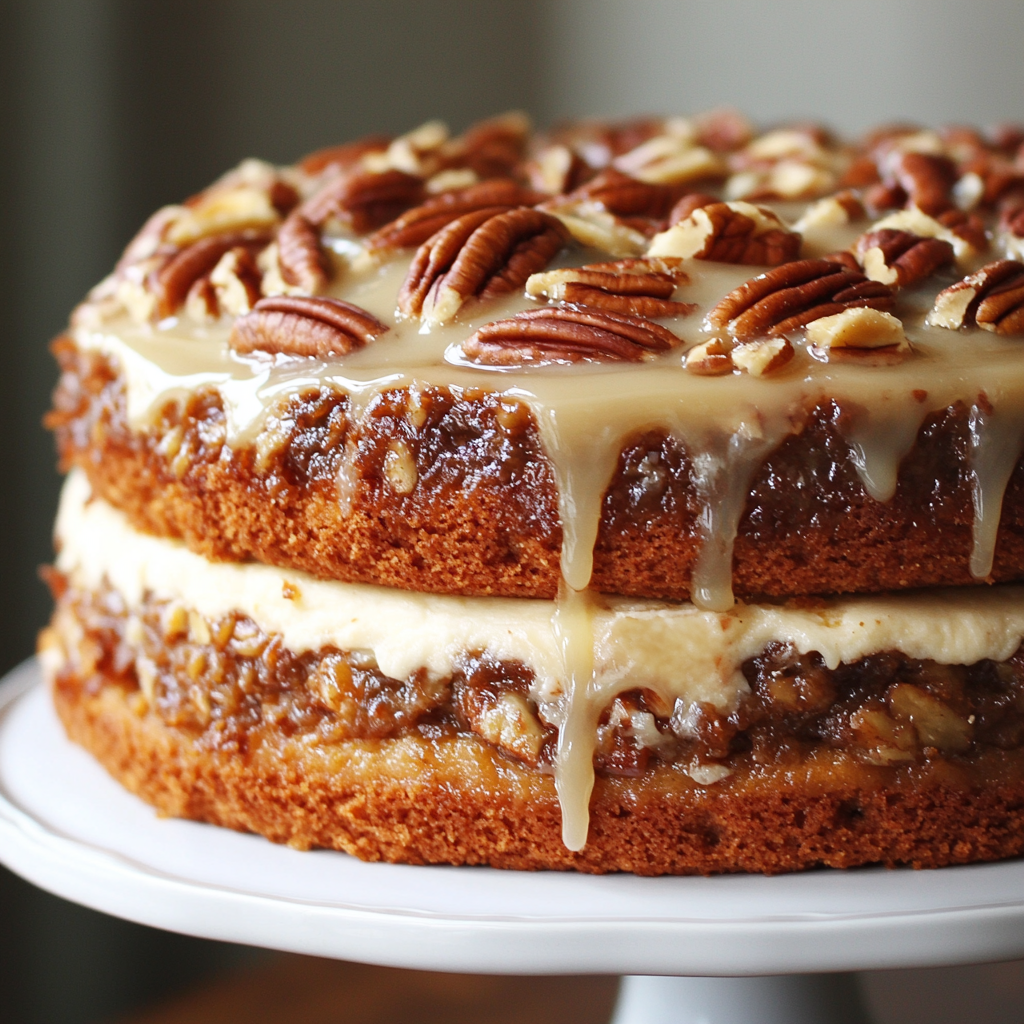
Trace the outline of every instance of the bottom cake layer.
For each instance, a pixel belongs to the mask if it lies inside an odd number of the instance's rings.
[[[59,558],[49,577],[59,603],[39,646],[67,731],[125,784],[165,812],[258,832],[298,847],[329,846],[370,859],[642,873],[771,872],[873,863],[933,866],[1013,856],[1024,851],[1024,588],[1008,587],[738,606],[728,613],[707,613],[688,605],[568,597],[562,602],[443,598],[340,583],[264,566],[209,563],[173,541],[141,535],[72,476],[58,522]],[[558,639],[571,622],[581,652],[566,657]]]
[[[165,813],[253,832],[302,848],[317,846],[342,850],[364,859],[417,863],[480,864],[519,869],[573,869],[588,872],[625,871],[643,875],[730,872],[776,873],[819,866],[848,867],[871,863],[932,867],[1012,857],[1024,851],[1024,751],[987,750],[969,759],[941,759],[899,768],[866,765],[845,753],[821,747],[801,759],[766,765],[739,758],[730,777],[704,788],[677,766],[660,764],[636,778],[599,777],[592,797],[589,840],[583,851],[572,853],[562,844],[560,810],[551,777],[512,761],[476,737],[463,735],[432,740],[412,733],[395,739],[350,741],[326,747],[299,741],[249,755],[206,749],[144,710],[137,696],[114,678],[61,674],[55,692],[57,708],[71,737],[91,751],[120,782]]]

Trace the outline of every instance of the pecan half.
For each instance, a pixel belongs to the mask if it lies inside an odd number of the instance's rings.
[[[549,206],[557,206],[560,202],[589,201],[597,204],[603,209],[620,218],[641,218],[660,221],[666,217],[680,197],[682,188],[661,183],[642,181],[613,168],[608,168],[561,200],[549,200]]]
[[[510,318],[483,325],[461,345],[461,355],[474,364],[502,366],[537,365],[556,362],[603,361],[639,361],[680,344],[680,339],[666,329],[641,317],[588,308],[547,307],[522,312]]]
[[[670,297],[678,285],[688,280],[688,276],[680,267],[681,260],[670,258],[634,258],[573,268],[564,268],[533,275],[526,282],[526,294],[533,298],[546,298],[553,301],[594,307],[651,318],[689,315],[696,308],[695,304],[671,301]]]
[[[465,214],[487,209],[506,210],[520,206],[531,206],[543,200],[545,196],[510,179],[495,178],[471,186],[437,196],[408,211],[370,236],[365,243],[367,250],[371,252],[420,246],[438,231]]]
[[[955,164],[946,156],[917,152],[901,152],[893,150],[882,162],[882,177],[885,185],[901,187],[913,205],[930,216],[935,216],[954,207],[952,192],[958,176]]]
[[[275,296],[259,300],[251,312],[238,318],[233,325],[229,340],[230,348],[239,353],[260,352],[324,358],[348,354],[390,329],[365,310],[344,301],[322,297]]]
[[[695,210],[720,203],[720,198],[704,193],[691,193],[681,198],[672,208],[668,217],[668,226],[671,227],[687,219]]]
[[[506,176],[513,172],[523,158],[532,127],[529,117],[521,111],[512,111],[473,124],[457,139],[453,140],[444,158],[446,165],[469,168],[482,179]]]
[[[732,291],[709,312],[706,322],[713,327],[726,327],[735,338],[742,341],[764,336],[774,336],[802,327],[816,319],[854,307],[866,307],[889,310],[895,301],[890,287],[867,279],[864,274],[828,259],[793,261],[757,276]]]
[[[939,293],[926,322],[930,325],[953,329],[976,325],[997,334],[1024,334],[1024,264],[1014,260],[1000,260],[989,264]]]
[[[279,230],[277,238],[278,252],[278,265],[281,277],[286,284],[311,294],[316,294],[324,289],[331,277],[331,267],[329,258],[321,243],[319,233],[302,213],[294,212],[285,221]]]
[[[486,300],[519,289],[531,274],[543,268],[567,242],[567,232],[557,219],[535,209],[518,208],[495,213],[492,208],[465,214],[435,234],[417,250],[398,295],[398,308],[407,316],[422,316],[440,324],[449,321],[470,298]]]
[[[369,135],[355,141],[314,151],[299,161],[298,166],[300,170],[309,175],[317,175],[331,165],[343,170],[348,170],[357,164],[366,153],[386,151],[393,138],[386,135]]]
[[[301,214],[316,228],[332,217],[349,225],[356,233],[365,233],[386,224],[411,207],[423,202],[426,193],[423,178],[394,168],[378,172],[354,169],[330,183],[308,200],[300,209]]]
[[[649,255],[702,259],[729,263],[774,266],[796,259],[801,243],[801,235],[788,230],[783,223],[772,211],[741,202],[719,203],[697,208],[686,218],[653,239],[648,251]]]
[[[899,287],[905,287],[924,279],[942,267],[952,264],[954,260],[953,247],[949,242],[935,238],[923,238],[910,232],[894,229],[881,229],[867,232],[858,239],[856,250],[864,269],[866,276],[872,280]]]
[[[154,318],[159,320],[172,315],[181,306],[193,284],[200,278],[212,271],[223,255],[235,247],[241,247],[253,253],[264,247],[271,240],[268,232],[254,230],[228,233],[203,238],[182,249],[163,264],[147,281],[147,287],[155,299]]]

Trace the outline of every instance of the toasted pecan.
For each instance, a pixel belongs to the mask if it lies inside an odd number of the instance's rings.
[[[515,290],[522,286],[531,274],[543,268],[566,243],[569,234],[557,219],[540,211],[528,208],[488,208],[463,215],[442,229],[421,245],[415,254],[398,296],[398,308],[406,316],[424,316],[437,322],[449,321],[467,300],[474,298],[486,300]]]
[[[324,358],[348,354],[390,329],[365,310],[349,302],[323,297],[275,296],[261,299],[251,312],[235,320],[229,339],[230,348],[239,353],[260,352]]]
[[[1007,259],[990,263],[939,293],[926,321],[931,325],[954,329],[975,325],[998,334],[1013,335],[1024,333],[1024,263]]]
[[[783,223],[772,211],[742,202],[717,202],[693,210],[687,217],[654,238],[649,249],[651,255],[674,256],[740,264],[774,266],[790,262],[798,255],[802,236],[787,229]]]
[[[332,181],[308,200],[299,208],[302,215],[315,227],[319,227],[330,218],[334,217],[350,226],[357,233],[365,233],[386,224],[408,209],[422,202],[426,195],[423,177],[392,168],[378,172],[355,168]]]
[[[418,247],[447,225],[465,214],[491,208],[509,209],[520,206],[531,206],[544,200],[545,196],[510,179],[493,178],[474,185],[438,195],[407,211],[369,236],[365,244],[368,251],[377,252],[394,249]]]
[[[199,239],[174,254],[146,282],[155,299],[154,317],[158,320],[174,314],[184,301],[194,283],[212,270],[227,252],[239,246],[255,253],[270,242],[271,235],[267,231],[255,229],[235,232],[228,232]]]
[[[937,270],[954,262],[954,250],[949,242],[936,238],[925,238],[907,231],[886,228],[867,232],[858,239],[856,250],[866,276],[872,280],[896,287],[905,287],[929,277]]]
[[[556,362],[601,361],[640,361],[653,354],[670,349],[680,344],[680,339],[668,330],[642,317],[583,307],[546,307],[518,313],[513,317],[483,325],[461,345],[463,358],[478,364],[501,366],[534,365]]]
[[[759,337],[777,335],[802,327],[816,319],[859,306],[889,310],[895,301],[890,287],[867,279],[864,274],[828,259],[797,260],[777,267],[746,282],[727,295],[708,313],[707,320],[712,327],[726,327],[735,338],[744,341]]]
[[[631,258],[612,262],[585,265],[578,268],[563,268],[532,275],[526,282],[526,294],[534,298],[547,298],[552,301],[588,306],[646,317],[688,316],[696,308],[695,304],[672,301],[671,296],[679,284],[689,279],[682,269],[680,260],[671,258]]]
[[[324,289],[331,277],[331,263],[321,243],[319,233],[305,216],[296,211],[286,219],[279,230],[277,238],[279,271],[284,282],[309,294],[316,294]]]

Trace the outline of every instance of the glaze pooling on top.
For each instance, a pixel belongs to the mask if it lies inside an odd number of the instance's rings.
[[[500,126],[484,160],[467,136],[452,141],[436,124],[334,164],[309,161],[292,169],[245,164],[208,196],[146,228],[134,247],[144,258],[98,289],[76,318],[73,336],[79,347],[112,357],[125,379],[129,419],[140,430],[170,401],[180,401],[200,387],[215,387],[224,405],[229,444],[272,451],[274,413],[310,386],[347,394],[349,415],[356,426],[382,390],[433,385],[494,391],[529,406],[554,471],[562,530],[561,587],[554,627],[561,653],[564,715],[556,769],[566,844],[576,850],[584,844],[595,726],[594,603],[588,592],[603,497],[625,444],[643,431],[660,431],[677,440],[690,456],[701,511],[699,556],[691,585],[693,604],[707,612],[732,610],[732,546],[751,478],[768,454],[800,427],[807,412],[827,400],[850,412],[844,440],[867,492],[879,502],[893,498],[899,469],[927,415],[961,403],[970,410],[974,519],[971,573],[980,580],[990,574],[1004,489],[1024,446],[1024,341],[977,329],[951,331],[925,323],[936,292],[989,259],[1017,253],[1015,238],[999,228],[996,209],[1024,191],[1024,174],[1011,153],[1022,139],[987,141],[955,133],[892,133],[849,147],[806,127],[758,135],[734,118],[667,119],[616,126],[581,125],[529,142],[521,121]],[[329,189],[357,192],[365,176],[386,175],[391,191],[376,202],[399,209],[490,176],[515,177],[551,194],[544,206],[559,215],[558,196],[586,183],[602,166],[677,190],[757,201],[803,232],[801,258],[850,249],[873,224],[809,202],[849,184],[862,186],[861,199],[879,211],[906,206],[893,222],[912,227],[922,222],[918,201],[954,226],[966,208],[984,215],[990,247],[987,254],[940,226],[954,241],[959,263],[896,295],[895,308],[912,350],[898,365],[820,361],[800,329],[786,334],[797,353],[783,369],[761,378],[737,372],[717,377],[699,377],[685,368],[685,352],[719,333],[704,317],[726,294],[766,268],[687,258],[673,300],[696,305],[693,314],[657,321],[680,339],[679,347],[639,362],[482,368],[466,360],[458,347],[478,327],[537,305],[521,287],[489,302],[469,300],[444,324],[401,315],[396,300],[410,267],[411,251],[371,252],[362,243],[376,223],[372,204],[323,215],[317,230],[334,275],[322,294],[358,305],[389,327],[385,334],[344,357],[325,359],[235,353],[229,343],[230,315],[195,320],[181,307],[157,322],[132,271],[157,256],[171,234],[186,241],[238,226],[236,207],[248,209],[247,230],[277,224],[273,196],[292,190],[281,209],[311,210]],[[575,236],[548,267],[584,265],[643,250],[667,222],[574,194],[569,228]],[[272,245],[260,256],[263,290],[295,293]],[[936,208],[930,172],[950,174],[947,209]],[[347,501],[344,467],[339,478],[339,504]]]

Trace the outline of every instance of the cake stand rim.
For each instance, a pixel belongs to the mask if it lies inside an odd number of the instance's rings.
[[[1024,956],[1024,885],[1004,901],[949,908],[903,912],[715,920],[689,918],[568,917],[480,916],[419,912],[408,908],[321,903],[213,884],[194,878],[176,876],[132,856],[61,833],[11,800],[0,777],[0,862],[27,880],[66,899],[139,923],[195,936],[321,956],[416,969],[515,974],[602,973],[660,975],[733,976],[917,967],[1014,959]],[[18,703],[42,686],[38,662],[31,658],[0,679],[0,749],[5,742],[2,727]],[[375,872],[397,868],[420,873],[427,882],[436,868],[375,864]],[[1024,860],[1018,878],[1024,884]]]

